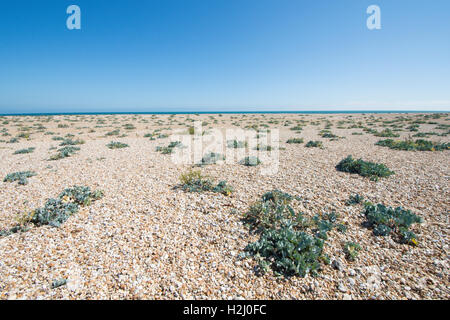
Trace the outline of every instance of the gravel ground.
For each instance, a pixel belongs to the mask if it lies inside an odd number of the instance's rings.
[[[400,117],[418,120],[423,115],[371,114],[338,115],[262,114],[247,115],[238,114],[210,115],[118,115],[54,116],[47,122],[48,117],[2,117],[0,128],[12,135],[0,137],[0,178],[12,172],[32,170],[38,173],[25,185],[0,181],[0,230],[14,227],[21,215],[43,205],[47,199],[56,197],[63,189],[78,184],[105,191],[103,198],[82,209],[59,228],[47,226],[31,227],[29,231],[0,237],[0,299],[446,299],[450,299],[448,250],[449,242],[449,151],[431,152],[398,151],[374,145],[380,138],[368,133],[352,135],[363,130],[337,122],[350,120],[364,124],[375,119],[387,121]],[[242,215],[263,193],[276,189],[301,197],[297,209],[309,214],[335,209],[348,228],[346,234],[331,230],[325,249],[333,262],[332,266],[325,266],[318,277],[277,278],[270,272],[262,276],[255,274],[256,263],[251,259],[241,260],[238,256],[249,242],[257,239],[241,222]],[[180,174],[193,166],[172,163],[171,156],[154,151],[156,147],[168,145],[170,138],[151,140],[143,135],[159,128],[164,129],[187,128],[190,124],[186,118],[210,122],[206,127],[233,128],[233,123],[240,122],[242,126],[267,123],[273,132],[280,129],[279,171],[274,175],[262,175],[259,168],[233,164],[203,166],[201,170],[217,180],[225,180],[236,190],[229,196],[211,192],[189,193],[177,188]],[[421,216],[425,222],[413,227],[420,241],[416,247],[395,242],[388,237],[375,237],[370,230],[361,226],[364,219],[361,206],[346,206],[345,201],[356,192],[372,202],[404,207]],[[350,153],[354,157],[386,164],[396,175],[375,182],[361,176],[336,171],[335,165]],[[50,131],[60,136],[70,133],[86,141],[78,152],[70,157],[56,161],[46,160],[57,150],[48,150],[60,144],[44,133]],[[346,241],[358,242],[363,249],[353,263],[346,260],[342,244]],[[324,148],[307,148],[302,144],[285,144],[286,140],[293,137],[323,141]],[[18,125],[33,127],[29,140],[23,138],[17,143],[5,143],[21,132]],[[331,121],[331,131],[343,138],[332,142],[317,135]],[[419,132],[446,132],[433,123],[420,124]],[[110,150],[106,146],[111,140],[127,143],[129,148]],[[309,122],[300,134],[290,129],[301,119]],[[425,121],[450,125],[449,114]],[[67,284],[55,289],[50,288],[53,280],[67,279]],[[13,155],[14,150],[36,147],[33,153]],[[122,137],[104,135],[117,128],[128,136]],[[424,139],[449,142],[448,136],[432,136]],[[416,133],[405,130],[400,132],[401,139]],[[125,130],[123,124],[134,124],[135,129]],[[47,128],[38,132],[36,124],[41,124]],[[382,130],[380,121],[373,128]],[[57,128],[64,123],[69,128]]]

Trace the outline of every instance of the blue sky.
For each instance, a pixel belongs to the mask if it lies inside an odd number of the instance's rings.
[[[0,8],[0,113],[43,112],[154,111],[309,110],[374,110],[379,109],[402,110],[450,110],[450,0],[421,1],[415,0],[342,0],[338,1],[264,0],[54,0],[2,1]],[[81,9],[82,30],[67,30],[66,25],[66,7],[76,3]],[[367,6],[375,4],[381,8],[382,30],[367,30]]]

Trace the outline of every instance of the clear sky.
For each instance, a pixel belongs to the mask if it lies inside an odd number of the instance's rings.
[[[297,110],[373,110],[380,109],[403,110],[450,110],[450,0],[444,0],[233,0],[44,0],[36,1],[13,0],[0,2],[0,113],[43,112],[174,111]],[[381,8],[381,30],[370,30],[366,27],[367,7],[373,3]],[[75,4],[81,8],[81,30],[67,30],[67,6]]]

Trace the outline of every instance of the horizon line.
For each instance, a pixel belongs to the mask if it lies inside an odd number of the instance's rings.
[[[113,115],[120,114],[124,115],[129,114],[237,114],[241,113],[250,114],[262,114],[266,113],[275,114],[320,114],[350,114],[354,113],[356,114],[375,113],[379,114],[388,113],[450,113],[450,110],[346,110],[341,110],[263,110],[259,111],[255,110],[249,111],[244,110],[226,111],[158,111],[112,111],[72,112],[35,112],[13,113],[0,113],[0,117],[9,116],[41,116],[64,115]]]

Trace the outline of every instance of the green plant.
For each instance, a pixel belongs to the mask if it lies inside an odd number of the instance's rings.
[[[271,267],[277,275],[292,276],[297,275],[303,277],[309,273],[315,275],[320,268],[320,262],[324,260],[323,248],[324,242],[323,240],[312,236],[304,232],[295,230],[289,226],[284,226],[278,229],[272,229],[263,233],[258,241],[249,244],[244,250],[250,255],[254,255],[259,261],[260,268],[264,273]]]
[[[364,198],[365,197],[358,195],[360,194],[356,194],[354,195],[350,195],[349,199],[346,201],[346,205],[350,205],[359,204],[363,202]]]
[[[350,261],[355,261],[358,255],[360,250],[361,250],[361,246],[359,244],[352,242],[346,242],[344,245],[344,252],[346,256],[346,258]]]
[[[376,145],[387,147],[391,149],[399,150],[412,151],[435,151],[450,150],[450,143],[438,143],[431,141],[422,139],[418,139],[414,141],[412,140],[406,140],[402,141],[390,139],[381,140],[376,143]]]
[[[244,148],[248,146],[248,143],[245,141],[232,140],[228,140],[227,142],[227,146],[230,148]]]
[[[263,195],[260,201],[256,202],[243,216],[243,220],[250,229],[260,233],[260,238],[255,242],[249,244],[245,249],[244,257],[253,256],[258,260],[261,272],[265,272],[270,268],[278,275],[290,276],[297,275],[302,277],[309,273],[316,275],[322,263],[329,263],[329,258],[323,251],[323,245],[327,238],[327,234],[335,225],[337,215],[333,212],[315,216],[311,219],[306,218],[302,213],[296,213],[290,204],[295,197],[278,190],[274,190]]]
[[[257,166],[257,165],[261,164],[261,162],[259,158],[255,156],[249,156],[247,157],[246,157],[240,161],[240,164],[247,166]]]
[[[60,144],[60,146],[70,146],[83,144],[85,143],[84,141],[79,139],[77,140],[73,140],[69,138],[68,139],[64,139]]]
[[[356,173],[364,177],[369,177],[371,180],[376,181],[381,177],[387,177],[395,173],[390,170],[383,164],[379,164],[372,162],[365,161],[361,159],[356,160],[351,157],[351,154],[344,159],[339,162],[336,166],[337,171],[352,173]]]
[[[161,152],[163,154],[170,154],[174,152],[174,148],[178,147],[179,148],[183,146],[181,142],[182,141],[173,141],[172,143],[171,141],[167,147],[162,147],[160,146],[156,147],[156,151],[159,152]]]
[[[117,149],[129,147],[129,145],[121,142],[117,142],[111,141],[110,143],[106,145],[109,149]]]
[[[64,158],[69,157],[77,151],[81,150],[80,149],[79,147],[67,146],[66,147],[60,148],[58,151],[58,153],[52,156],[51,156],[49,160],[58,160]]]
[[[323,143],[320,141],[310,141],[304,146],[307,147],[317,147],[321,148],[323,147]]]
[[[392,234],[397,241],[401,243],[405,243],[415,245],[418,243],[416,235],[411,231],[409,229],[412,224],[417,223],[422,223],[422,218],[413,213],[409,210],[406,210],[401,207],[394,208],[385,206],[386,205],[380,204],[374,205],[370,203],[365,203],[364,214],[367,220],[367,224],[373,231],[374,235],[379,236],[387,236]]]
[[[30,148],[21,149],[14,152],[14,154],[25,154],[32,153],[35,149],[34,147],[30,147]]]
[[[255,148],[255,150],[264,151],[270,151],[272,150],[272,146],[268,145],[258,144]]]
[[[44,207],[36,209],[30,214],[30,222],[31,222],[39,226],[44,225],[50,225],[55,227],[59,227],[63,223],[71,216],[79,211],[79,206],[87,206],[91,204],[91,202],[99,199],[103,196],[103,192],[99,191],[93,191],[93,193],[89,187],[75,186],[72,188],[65,189],[57,199],[48,199],[44,206]]]
[[[391,129],[387,128],[383,130],[384,131],[374,133],[375,136],[380,137],[399,137],[400,135],[393,132]]]
[[[304,142],[304,139],[302,138],[290,138],[292,139],[288,139],[286,142],[286,143],[291,144],[300,144]]]
[[[224,161],[225,160],[225,156],[219,153],[210,152],[202,157],[200,164],[200,165],[204,165],[215,164],[220,161]]]
[[[184,191],[193,192],[197,192],[210,191],[214,192],[221,193],[228,196],[233,192],[233,188],[226,184],[226,181],[220,181],[215,187],[212,180],[208,177],[202,175],[200,170],[194,171],[190,171],[186,173],[180,175],[181,187]]]
[[[8,174],[4,179],[3,181],[6,182],[11,182],[18,181],[19,186],[20,185],[24,185],[28,184],[28,179],[26,179],[37,175],[35,172],[31,171],[23,171],[21,172],[17,172]]]

